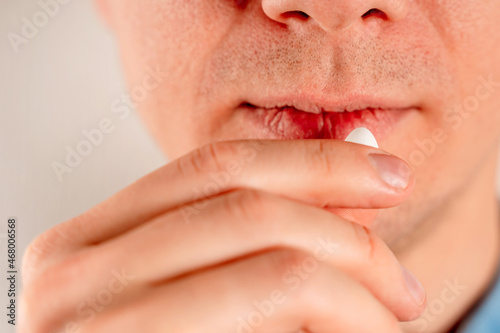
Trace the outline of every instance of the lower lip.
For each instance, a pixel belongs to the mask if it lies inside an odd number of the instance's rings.
[[[260,139],[338,139],[343,140],[355,129],[359,127],[366,127],[374,134],[377,139],[381,139],[389,134],[400,120],[407,115],[413,108],[401,109],[370,109],[348,112],[324,112],[317,114],[300,111],[294,108],[287,107],[283,108],[266,109],[250,106],[245,106],[249,114],[247,115],[250,119],[260,130]]]

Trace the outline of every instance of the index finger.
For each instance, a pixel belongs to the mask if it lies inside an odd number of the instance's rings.
[[[239,188],[252,188],[272,193],[320,207],[384,208],[394,206],[404,201],[409,194],[413,183],[411,170],[403,160],[375,148],[336,140],[290,140],[258,141],[247,140],[212,143],[200,148],[164,166],[134,183],[85,213],[56,227],[49,243],[55,246],[82,246],[98,243],[125,232],[154,217],[178,206]],[[186,222],[191,214],[200,214],[204,208],[201,202],[198,207],[194,204],[194,211],[185,212]]]

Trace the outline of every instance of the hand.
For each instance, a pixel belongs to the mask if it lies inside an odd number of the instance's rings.
[[[349,222],[330,211],[350,216],[349,211],[337,208],[368,209],[391,207],[402,203],[410,194],[413,183],[408,166],[402,161],[375,148],[334,140],[305,140],[301,141],[239,141],[210,144],[194,151],[146,176],[87,212],[49,230],[37,238],[28,249],[24,263],[24,314],[21,332],[225,332],[296,332],[302,329],[312,333],[341,332],[399,332],[398,321],[416,319],[425,307],[425,295],[416,281],[401,268],[391,251],[369,228],[369,219],[361,217],[359,223]]]

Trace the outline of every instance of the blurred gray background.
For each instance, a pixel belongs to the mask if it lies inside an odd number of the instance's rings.
[[[16,52],[9,40],[9,33],[21,34],[26,19],[33,22],[34,17],[44,23],[39,0],[0,0],[0,158],[0,296],[0,308],[4,309],[7,286],[4,276],[6,271],[6,219],[14,215],[18,220],[17,238],[19,247],[17,265],[19,265],[23,250],[32,239],[46,229],[86,210],[135,180],[167,162],[135,114],[123,120],[111,112],[111,103],[127,91],[124,84],[115,43],[111,35],[96,13],[91,0],[68,1],[35,32]],[[52,167],[53,162],[64,163],[67,145],[74,148],[85,138],[81,131],[96,129],[103,118],[110,118],[114,127],[114,132],[105,135],[101,143],[69,173],[64,174],[60,182]],[[9,333],[15,330],[7,324],[3,309],[0,313],[0,332]],[[41,0],[45,4],[55,0]]]
[[[42,10],[37,0],[0,0],[0,213],[0,332],[9,333],[15,330],[6,323],[5,311],[7,283],[5,278],[7,261],[5,235],[7,228],[7,217],[14,216],[18,218],[17,238],[19,247],[17,264],[20,265],[22,252],[32,239],[46,229],[86,210],[135,180],[165,163],[165,159],[135,114],[123,120],[119,119],[111,110],[110,103],[128,92],[123,82],[120,63],[112,36],[97,14],[92,1],[72,1],[60,6],[59,11],[25,44],[20,44],[18,54],[14,51],[8,37],[10,31],[22,36],[23,16],[30,20]],[[103,118],[108,118],[113,122],[114,132],[105,135],[100,145],[94,147],[91,153],[70,173],[64,174],[60,182],[51,165],[54,161],[65,163],[66,146],[74,148],[85,138],[81,131],[96,129]]]

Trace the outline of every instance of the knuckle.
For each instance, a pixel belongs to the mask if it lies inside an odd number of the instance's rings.
[[[53,289],[61,288],[60,280],[68,277],[67,273],[70,267],[78,267],[82,262],[74,260],[75,256],[71,256],[59,263],[54,265],[49,268],[45,268],[40,270],[37,275],[35,279],[31,279],[26,289],[28,291],[26,295],[35,294],[43,294],[36,298],[44,299],[42,295],[46,293],[50,294]],[[77,274],[76,276],[70,277],[74,279],[77,278]]]
[[[308,159],[311,168],[315,169],[315,172],[319,172],[326,176],[330,176],[335,168],[336,159],[335,161],[335,155],[325,151],[327,149],[323,140],[315,140],[311,142],[312,146],[307,149],[309,157]]]
[[[365,264],[373,264],[373,261],[377,259],[376,251],[377,251],[376,235],[369,229],[367,227],[351,223],[354,232],[356,236],[357,244],[355,253],[360,261]]]
[[[305,254],[297,250],[287,249],[283,249],[279,250],[275,250],[270,257],[270,259],[267,263],[267,269],[270,276],[282,283],[284,283],[292,277],[296,278],[295,277],[297,270],[302,266],[306,256]]]
[[[26,252],[26,256],[30,259],[38,258],[41,256],[49,256],[54,250],[56,246],[56,235],[53,229],[49,229],[35,238],[35,239],[29,246]]]
[[[34,249],[32,244],[30,244],[25,251],[24,255],[23,255],[21,271],[22,271],[22,281],[25,286],[32,280],[34,274],[38,271],[39,267],[39,252],[35,249]]]
[[[67,281],[78,281],[85,271],[86,263],[88,259],[86,255],[82,255],[83,253],[70,256],[58,263],[48,269],[44,269],[39,272],[35,278],[30,279],[29,283],[25,285],[23,293],[23,310],[26,314],[26,318],[30,318],[31,327],[37,327],[37,331],[46,331],[55,324],[56,318],[60,311],[50,311],[55,308],[60,310],[62,305],[50,302],[49,306],[40,308],[40,301],[59,298],[65,293],[61,288],[65,287],[70,288]]]
[[[36,269],[38,260],[39,252],[33,244],[34,243],[30,243],[27,247],[23,256],[22,262],[22,266],[23,278],[27,272],[31,271]]]
[[[190,175],[194,173],[203,173],[208,171],[221,170],[221,166],[222,162],[228,154],[234,153],[231,145],[225,142],[216,142],[214,143],[210,143],[195,149],[193,151],[177,160],[177,168],[184,174]]]
[[[254,217],[256,209],[259,205],[262,200],[262,195],[257,191],[249,189],[251,190],[241,190],[233,192],[230,196],[229,200],[226,201],[227,210],[229,211],[231,215],[239,219],[250,219]]]
[[[237,221],[244,223],[248,223],[248,221],[252,221],[254,223],[261,223],[265,224],[278,219],[270,218],[276,210],[276,205],[272,205],[273,198],[270,194],[254,189],[246,189],[232,192],[229,199],[226,202],[226,208],[230,215]]]
[[[59,235],[55,229],[51,229],[46,231],[37,237],[35,239],[27,248],[24,255],[23,260],[23,271],[27,272],[31,272],[40,268],[41,264],[48,261],[49,258],[56,252],[58,248],[57,244]]]
[[[70,245],[75,244],[75,240],[69,236],[65,230],[70,222],[72,226],[77,224],[80,218],[81,217],[76,217],[71,220],[63,224],[57,225],[37,236],[27,248],[24,254],[22,262],[23,272],[30,274],[35,272],[47,266],[68,255]]]

